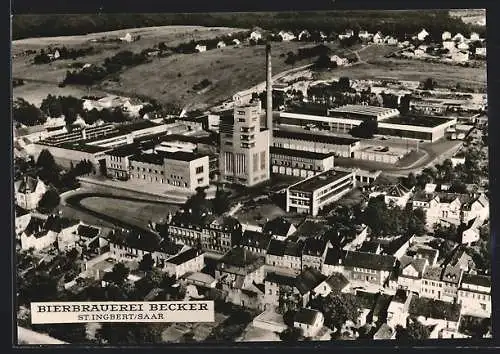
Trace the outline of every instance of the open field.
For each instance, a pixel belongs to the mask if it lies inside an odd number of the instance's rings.
[[[163,103],[179,103],[194,109],[203,109],[209,104],[218,103],[229,98],[238,91],[244,90],[265,81],[265,46],[256,46],[228,47],[210,50],[206,52],[186,55],[175,55],[165,58],[156,58],[152,62],[128,69],[120,77],[120,82],[107,82],[101,87],[105,90],[111,89],[125,94],[130,92],[154,98]],[[297,42],[278,42],[272,44],[272,66],[273,74],[311,63],[314,58],[297,62],[294,66],[286,64],[284,55],[290,51],[297,52],[297,48],[314,46],[315,45]],[[208,88],[201,91],[194,91],[192,87],[205,79],[209,80],[211,84]],[[330,44],[331,48],[335,50],[338,45]]]
[[[149,221],[158,222],[165,219],[169,211],[173,213],[179,208],[172,205],[124,200],[120,200],[112,198],[96,197],[90,197],[82,200],[80,204],[84,207],[96,212],[104,214],[119,219],[123,219],[132,224],[142,227],[146,227]]]
[[[151,48],[156,44],[163,42],[168,46],[175,46],[193,40],[201,40],[213,38],[245,30],[239,29],[214,27],[214,28],[195,26],[164,26],[156,27],[129,29],[110,32],[95,33],[81,36],[74,36],[31,38],[13,41],[12,46],[12,54],[17,56],[12,60],[12,74],[14,78],[35,79],[57,84],[63,80],[69,65],[75,62],[94,64],[102,64],[105,58],[110,57],[121,51],[128,50],[137,53],[147,48]],[[64,46],[71,48],[93,47],[97,53],[73,60],[58,60],[48,64],[32,65],[33,55],[26,57],[18,55],[26,50],[35,50],[46,49],[50,47]],[[125,35],[129,33],[133,36],[141,35],[141,39],[131,43],[121,42],[90,42],[90,40],[99,38],[116,39]]]
[[[433,63],[416,60],[394,59],[385,58],[381,56],[377,59],[373,59],[369,62],[347,67],[342,67],[326,72],[319,73],[318,80],[327,80],[336,77],[346,76],[352,79],[374,79],[384,77],[394,77],[403,80],[425,81],[428,78],[432,78],[436,81],[438,86],[445,87],[455,87],[458,82],[462,88],[467,87],[479,90],[485,90],[486,86],[486,69],[482,68],[458,67],[441,63]]]

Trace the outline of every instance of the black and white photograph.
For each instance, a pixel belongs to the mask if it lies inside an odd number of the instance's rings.
[[[177,13],[13,14],[12,21],[11,65],[12,75],[13,193],[16,290],[14,295],[18,346],[41,345],[129,346],[175,344],[386,340],[395,345],[423,340],[492,339],[490,196],[489,181],[486,9],[415,9],[411,10],[355,10]]]

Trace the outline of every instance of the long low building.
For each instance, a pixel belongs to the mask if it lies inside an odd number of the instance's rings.
[[[280,112],[279,124],[283,125],[287,125],[303,127],[309,127],[313,126],[319,129],[339,133],[347,134],[355,127],[359,126],[363,122],[369,120],[377,120],[378,124],[378,134],[383,135],[415,139],[433,142],[444,137],[447,129],[456,125],[457,121],[455,118],[451,119],[442,117],[424,116],[415,117],[401,116],[397,109],[391,109],[367,106],[351,106],[349,105],[332,110],[329,110],[327,116],[320,116],[300,113]]]
[[[306,213],[316,217],[320,210],[324,207],[334,202],[353,189],[356,185],[356,180],[354,171],[339,170],[331,169],[292,185],[287,188],[286,195],[286,211],[291,212]]]
[[[283,130],[274,130],[273,135],[273,146],[286,149],[308,151],[325,154],[329,154],[333,153],[341,157],[354,158],[354,152],[358,150],[360,146],[360,141],[356,139],[317,134]]]
[[[275,174],[279,174],[305,177],[309,177],[328,170],[334,167],[334,153],[320,153],[308,151],[281,148],[272,146],[270,150],[271,173]]]

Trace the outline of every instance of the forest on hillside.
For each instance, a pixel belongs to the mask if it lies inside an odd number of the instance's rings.
[[[372,32],[380,31],[401,37],[413,34],[424,28],[433,35],[440,38],[441,33],[445,30],[455,33],[459,32],[466,35],[473,31],[479,33],[482,37],[486,37],[486,28],[463,23],[460,19],[450,17],[447,10],[433,10],[419,11],[411,10],[389,11],[333,11],[309,12],[199,13],[177,14],[168,13],[146,14],[105,14],[47,15],[43,14],[31,15],[14,15],[12,21],[12,40],[34,37],[42,37],[68,35],[77,35],[131,28],[172,25],[196,25],[212,27],[221,26],[226,27],[247,28],[260,27],[267,30],[283,30],[300,31],[304,29],[338,33],[348,29],[358,30],[362,29]]]

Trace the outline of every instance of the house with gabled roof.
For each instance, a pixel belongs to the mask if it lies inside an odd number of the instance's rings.
[[[199,53],[205,52],[207,50],[207,46],[205,45],[197,44],[195,48],[195,52],[196,51]]]
[[[261,31],[257,29],[255,29],[250,33],[249,40],[252,40],[257,41],[261,39],[262,39],[263,36]]]
[[[51,215],[45,219],[32,217],[29,224],[21,235],[21,248],[26,250],[32,248],[39,250],[46,248],[54,244],[57,240],[59,233],[71,233],[78,226],[79,222],[78,220],[73,220],[61,217],[57,215]]]
[[[441,280],[443,284],[443,293],[441,297],[441,300],[453,303],[457,298],[458,289],[460,284],[463,273],[462,269],[458,267],[449,265],[444,268],[442,275]]]
[[[428,247],[419,247],[415,252],[414,258],[419,258],[426,259],[428,263],[429,266],[435,266],[437,263],[439,252],[438,250]]]
[[[222,48],[226,47],[226,43],[223,41],[219,41],[217,44],[217,48]]]
[[[402,289],[398,289],[395,294],[392,298],[387,311],[387,324],[393,328],[399,325],[405,328],[406,326],[408,315],[409,306],[412,298],[414,294],[410,292],[410,293]]]
[[[383,323],[375,333],[373,337],[374,340],[386,340],[395,339],[396,337],[396,331],[387,324]]]
[[[477,217],[483,220],[487,220],[489,217],[489,198],[483,193],[481,193],[464,204],[463,204],[462,208],[463,218],[463,222],[467,222]]]
[[[409,307],[409,314],[416,319],[422,324],[428,326],[439,326],[439,330],[444,329],[451,331],[458,331],[461,315],[461,305],[459,304],[419,297],[413,297]]]
[[[442,41],[446,41],[451,39],[452,38],[452,34],[448,31],[444,31],[442,34]]]
[[[396,258],[389,255],[381,255],[361,252],[353,251],[348,251],[345,256],[345,259],[341,262],[344,268],[350,275],[349,279],[352,281],[361,281],[383,286],[396,265]]]
[[[281,37],[282,41],[291,41],[295,39],[296,37],[292,32],[288,31],[285,31],[283,30],[279,32],[278,35],[279,36]]]
[[[281,240],[285,240],[290,236],[297,230],[295,226],[289,221],[282,217],[278,217],[271,220],[266,223],[263,228],[263,232],[272,235],[276,239]]]
[[[303,245],[299,243],[291,241],[281,241],[276,239],[272,239],[269,244],[266,255],[266,264],[277,267],[280,267],[294,270],[299,273],[302,269],[302,249]]]
[[[264,280],[265,288],[265,297],[266,309],[278,308],[280,296],[295,300],[298,307],[305,307],[309,301],[313,290],[327,278],[318,271],[312,268],[303,271],[297,276],[292,276],[271,272],[267,274]]]
[[[417,293],[417,294],[421,292],[422,284],[422,279],[424,271],[428,264],[427,258],[413,258],[408,256],[404,256],[400,258],[400,272],[398,278],[398,286],[399,288],[409,292]]]
[[[327,278],[316,287],[315,287],[313,291],[316,295],[324,297],[328,296],[331,293],[337,294],[340,293],[346,293],[350,291],[350,283],[348,279],[341,273],[334,272]]]
[[[318,270],[322,270],[321,269],[322,262],[327,253],[328,247],[332,245],[323,237],[311,237],[306,239],[302,251],[302,269],[310,268],[314,268]]]
[[[255,254],[260,256],[265,257],[269,244],[271,240],[271,235],[256,231],[250,230],[245,230],[238,244],[238,246],[243,248]]]
[[[454,37],[453,35],[452,41],[460,43],[465,41],[465,36],[460,33],[457,33],[457,35],[456,33]]]
[[[299,33],[298,38],[299,41],[308,40],[311,36],[310,32],[308,30],[304,29]]]
[[[478,317],[491,317],[491,277],[486,275],[481,275],[470,273],[465,273],[462,278],[458,293],[457,302],[463,306],[464,313]]]
[[[293,320],[295,328],[301,329],[304,337],[311,338],[317,335],[322,328],[324,323],[324,318],[323,314],[319,311],[307,308],[303,308],[298,310],[294,316]]]
[[[45,183],[38,178],[34,178],[30,176],[25,176],[24,178],[18,181],[14,182],[15,200],[17,205],[22,208],[28,210],[33,210],[37,208],[38,204],[41,199],[43,195],[47,190]]]
[[[482,220],[478,217],[477,217],[460,226],[458,230],[459,236],[461,233],[461,243],[466,245],[470,245],[475,242],[477,242],[480,238],[480,227],[484,224]]]
[[[339,246],[334,246],[327,249],[325,256],[322,263],[321,272],[326,275],[329,276],[335,272],[339,272],[344,273],[344,268],[342,264],[342,259],[344,256],[344,252]],[[346,272],[344,275],[348,274]]]
[[[422,41],[426,39],[429,35],[429,31],[428,33],[425,29],[422,29],[417,35],[418,40]]]

